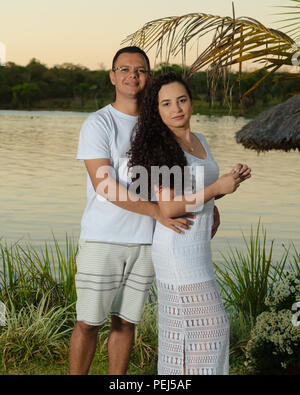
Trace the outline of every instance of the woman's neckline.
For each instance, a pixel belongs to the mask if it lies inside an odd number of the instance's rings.
[[[200,141],[205,152],[206,156],[205,158],[200,158],[191,153],[187,151],[183,150],[184,153],[189,155],[199,160],[206,161],[208,158],[208,153],[205,147],[204,148],[204,144]],[[196,133],[191,132],[191,134],[193,134],[199,141],[200,139],[194,134]]]

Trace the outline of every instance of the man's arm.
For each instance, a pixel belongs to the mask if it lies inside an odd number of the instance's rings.
[[[112,203],[121,208],[138,214],[150,216],[158,221],[165,226],[170,228],[178,233],[184,233],[177,228],[188,229],[192,222],[186,218],[169,218],[162,213],[158,204],[147,201],[138,196],[133,193],[126,187],[113,178],[109,173],[112,169],[110,159],[98,159],[92,159],[84,161],[94,189],[97,193]],[[188,215],[186,216],[191,218],[193,217]]]
[[[143,215],[152,216],[150,217],[156,218],[159,212],[159,207],[154,203],[144,200],[139,197],[135,196],[124,186],[114,179],[110,173],[112,169],[110,159],[102,159],[93,159],[84,161],[92,183],[95,191],[109,201],[119,207],[123,209]]]

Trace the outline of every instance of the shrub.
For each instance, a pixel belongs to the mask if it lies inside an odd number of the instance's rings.
[[[295,303],[300,301],[300,272],[288,271],[283,274],[281,281],[273,285],[271,294],[265,299],[265,303],[269,310],[262,313],[257,317],[256,323],[251,332],[251,337],[246,348],[247,365],[252,372],[264,374],[274,374],[287,372],[287,368],[300,365],[300,327],[293,314],[292,309]]]

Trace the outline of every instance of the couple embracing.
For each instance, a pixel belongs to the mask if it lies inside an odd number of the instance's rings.
[[[252,175],[247,165],[237,164],[230,172],[219,177],[219,170],[204,136],[191,131],[192,99],[189,87],[180,75],[169,73],[152,80],[149,60],[144,51],[137,47],[126,47],[118,51],[113,59],[110,79],[115,88],[115,102],[90,115],[84,123],[80,132],[77,159],[84,161],[87,171],[87,204],[82,218],[77,261],[76,285],[77,299],[77,321],[70,341],[70,374],[87,374],[96,349],[98,331],[111,314],[111,326],[108,340],[109,374],[126,374],[134,338],[135,325],[140,322],[143,306],[148,292],[155,277],[158,293],[159,338],[158,357],[158,375],[177,375],[228,374],[229,346],[229,323],[218,289],[213,269],[210,241],[219,226],[219,213],[213,201],[236,191],[240,184]],[[161,176],[155,185],[151,184],[151,168],[164,166],[181,168],[183,176],[185,167],[191,171],[192,187],[176,189],[178,175],[170,177],[168,183]],[[148,171],[149,196],[135,195],[130,186],[130,170],[140,166]],[[154,188],[155,201],[149,197]],[[203,186],[199,189],[193,188],[195,184]],[[107,169],[114,169],[113,174]]]

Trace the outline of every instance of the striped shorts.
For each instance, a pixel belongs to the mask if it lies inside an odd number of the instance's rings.
[[[79,248],[76,260],[77,270],[75,277],[77,300],[76,307],[77,321],[82,321],[87,324],[96,326],[101,325],[106,322],[109,314],[118,316],[129,322],[136,324],[140,322],[144,303],[148,292],[154,280],[154,271],[151,256],[151,245],[131,244],[115,244],[79,239]]]

